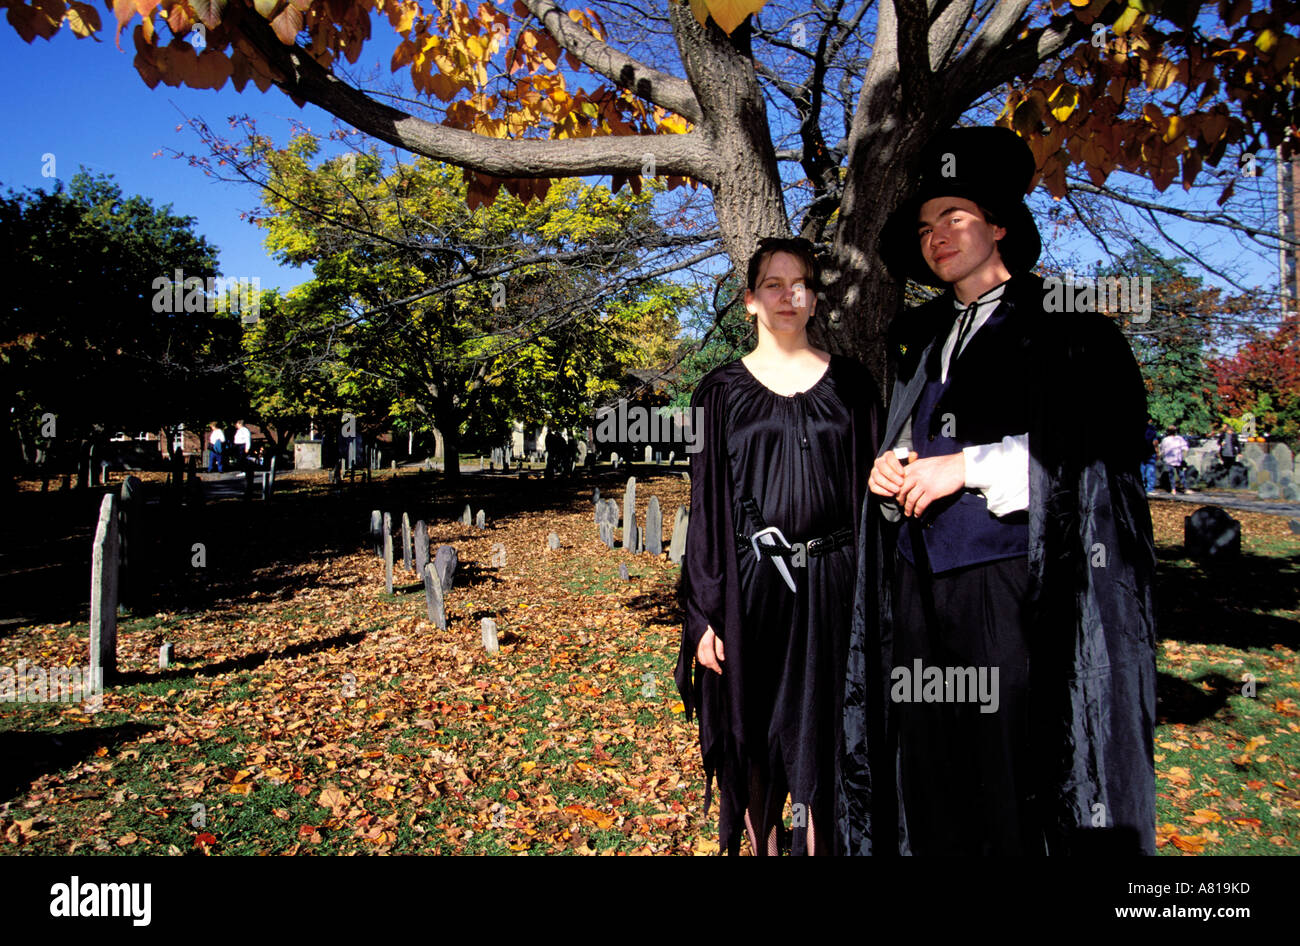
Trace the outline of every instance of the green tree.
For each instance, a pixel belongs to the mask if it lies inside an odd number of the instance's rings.
[[[447,472],[456,476],[462,445],[500,443],[510,418],[570,424],[593,395],[591,380],[645,355],[646,338],[677,331],[659,310],[674,294],[666,287],[618,280],[638,242],[652,230],[650,192],[618,195],[574,181],[561,182],[527,205],[512,196],[472,211],[466,206],[464,178],[458,170],[426,160],[387,167],[376,153],[352,154],[313,164],[320,143],[303,135],[282,151],[256,141],[253,154],[269,168],[265,191],[267,244],[283,261],[313,265],[314,276],[295,305],[277,309],[275,317],[293,321],[266,336],[296,339],[298,360],[337,363],[345,383],[369,386],[388,402],[387,415],[405,429],[436,431],[442,440]]]
[[[23,277],[9,282],[9,301],[0,317],[0,394],[4,399],[3,477],[11,480],[15,463],[32,462],[40,439],[58,466],[70,471],[90,443],[120,430],[157,429],[183,422],[195,424],[235,409],[240,397],[234,365],[238,357],[239,317],[229,311],[216,290],[217,250],[193,230],[194,218],[176,216],[141,196],[125,197],[109,176],[82,173],[51,191],[30,190],[0,198],[0,253]],[[174,292],[177,272],[191,283]]]

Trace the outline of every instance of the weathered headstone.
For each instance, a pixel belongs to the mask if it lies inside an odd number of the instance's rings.
[[[1260,500],[1265,501],[1273,501],[1281,498],[1281,488],[1278,484],[1268,481],[1264,481],[1259,484],[1257,495]]]
[[[412,534],[409,516],[408,512],[402,512],[401,529],[403,564],[408,570],[414,568],[412,549]]]
[[[620,518],[619,507],[616,501],[612,499],[607,499],[603,501],[604,513],[603,520],[611,525],[612,528],[617,529],[620,523]]]
[[[669,548],[669,561],[679,565],[686,551],[686,542],[689,519],[689,513],[686,506],[679,506],[675,514],[673,530]]]
[[[547,541],[549,549],[558,551],[561,545],[559,537],[556,532],[549,533]]]
[[[458,566],[458,554],[455,548],[449,545],[440,545],[435,553],[434,564],[436,572],[440,580],[441,588],[444,593],[448,592],[453,588],[455,572]]]
[[[1229,469],[1224,485],[1230,489],[1248,489],[1250,477],[1249,471],[1242,463],[1238,463]]]
[[[645,542],[645,528],[640,525],[638,520],[636,532],[636,538],[635,551],[638,555],[644,553],[646,549]]]
[[[634,554],[639,551],[640,546],[639,542],[640,538],[635,512],[630,520],[625,521],[623,529],[623,537],[622,548],[625,550]]]
[[[668,458],[668,465],[672,466],[675,461],[676,454],[675,451],[669,451]]]
[[[491,618],[481,618],[481,628],[483,645],[485,650],[491,654],[499,653],[499,647],[497,627],[496,622]]]
[[[1270,456],[1275,460],[1280,475],[1294,475],[1294,456],[1289,446],[1284,443],[1277,443],[1272,445]]]
[[[614,468],[617,469],[619,465],[620,459],[619,455],[616,450],[611,453],[611,462]]]
[[[635,504],[636,500],[636,478],[634,476],[628,478],[623,503],[623,521],[624,525],[623,542],[623,548],[629,551],[634,551],[636,546]]]
[[[462,525],[471,526],[473,523],[473,514],[470,506],[467,504],[464,509],[460,521]]]
[[[383,551],[382,546],[383,515],[381,510],[376,509],[371,511],[370,528],[370,532],[376,556],[382,558]]]
[[[393,542],[391,513],[383,512],[383,533],[385,573],[385,589],[387,594],[393,594]]]
[[[645,538],[645,551],[652,556],[659,556],[662,551],[662,517],[660,505],[657,496],[652,496],[649,501],[646,521]]]
[[[486,530],[487,526],[486,522],[485,511],[481,509],[476,513],[475,527],[482,530]]]
[[[425,592],[428,621],[441,630],[447,629],[442,585],[435,567],[432,563],[427,563],[421,572]]]
[[[1202,506],[1184,520],[1184,545],[1186,553],[1193,558],[1207,558],[1220,560],[1241,555],[1241,524],[1221,508],[1213,506]]]
[[[121,568],[119,575],[119,600],[130,605],[137,602],[141,595],[143,557],[140,541],[140,522],[144,500],[142,493],[144,483],[137,477],[129,474],[120,487],[119,522],[119,557]]]
[[[417,520],[413,527],[413,538],[414,560],[415,569],[418,575],[424,576],[425,566],[429,563],[429,543],[426,523],[422,520]]]
[[[108,492],[103,498],[93,545],[90,608],[90,659],[92,680],[99,680],[99,674],[109,678],[116,673],[116,622],[118,598],[119,537],[117,514],[118,496]]]
[[[578,440],[575,449],[575,461],[577,466],[581,467],[585,467],[589,448],[586,440]]]
[[[651,445],[647,444],[644,449],[643,454],[644,462],[648,464],[654,461],[654,453]]]
[[[626,581],[630,580],[630,574],[626,563],[620,563],[619,568],[619,576],[621,580]]]
[[[1280,492],[1282,500],[1293,501],[1300,500],[1300,486],[1293,482],[1289,482],[1280,486]]]
[[[599,535],[600,539],[609,549],[613,549],[615,544],[614,533],[614,527],[606,520],[602,520],[599,525]]]
[[[167,669],[171,664],[174,658],[174,643],[164,643],[159,647],[158,662],[158,669]]]

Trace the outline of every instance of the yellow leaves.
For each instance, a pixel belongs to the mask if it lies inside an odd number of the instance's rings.
[[[766,0],[691,0],[692,11],[699,23],[704,26],[707,16],[711,16],[716,24],[729,34],[742,24],[749,15],[761,11]]]
[[[331,786],[322,790],[317,802],[320,806],[329,809],[333,817],[341,817],[348,806],[348,801],[344,793],[336,787]]]
[[[1058,122],[1065,122],[1076,108],[1078,101],[1078,88],[1069,83],[1061,83],[1048,99],[1048,105],[1052,115]]]
[[[1190,771],[1185,767],[1177,766],[1173,766],[1162,776],[1175,785],[1186,785],[1190,784]]]
[[[1148,89],[1155,91],[1162,91],[1166,89],[1177,79],[1185,77],[1186,63],[1174,64],[1164,59],[1150,64],[1145,69],[1145,81]]]
[[[1255,40],[1255,45],[1262,53],[1267,53],[1277,45],[1278,39],[1278,34],[1271,29],[1264,29]]]
[[[74,34],[83,38],[91,35],[101,29],[102,24],[97,10],[88,4],[75,0],[70,1],[66,15],[66,19]]]
[[[595,809],[578,805],[570,805],[562,809],[567,813],[580,817],[589,822],[598,829],[606,830],[614,826],[615,820],[613,816]]]

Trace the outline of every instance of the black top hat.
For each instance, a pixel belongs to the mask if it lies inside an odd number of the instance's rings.
[[[947,196],[966,198],[993,213],[1007,234],[998,244],[1000,256],[1011,273],[1026,272],[1037,262],[1042,247],[1039,232],[1024,198],[1037,167],[1030,147],[1013,131],[999,126],[955,128],[942,133],[922,153],[920,178],[917,187],[888,218],[881,234],[879,252],[891,274],[898,280],[910,279],[932,286],[945,286],[929,267],[921,254],[917,229],[919,209],[930,199]]]

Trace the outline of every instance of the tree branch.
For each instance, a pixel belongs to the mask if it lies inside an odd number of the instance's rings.
[[[700,124],[702,113],[693,90],[687,81],[652,68],[597,39],[569,17],[553,0],[524,0],[525,5],[560,45],[594,71],[638,96],[677,114],[694,124]]]
[[[606,174],[640,174],[648,153],[653,153],[658,175],[686,176],[711,184],[712,168],[702,136],[695,132],[682,135],[612,136],[554,141],[526,139],[497,139],[429,122],[376,101],[332,74],[298,46],[284,46],[262,16],[254,14],[239,18],[237,31],[253,53],[282,75],[275,84],[297,101],[309,101],[366,133],[414,153],[503,178],[551,178]]]

